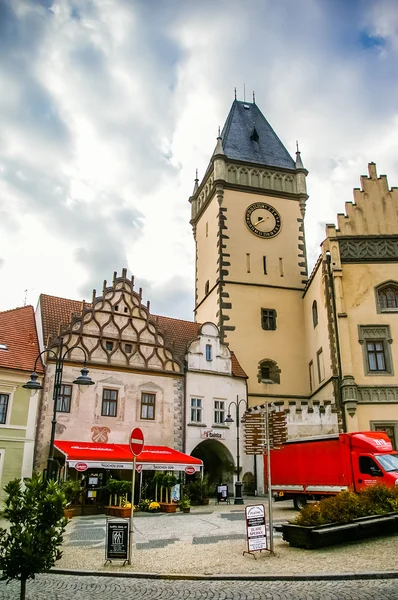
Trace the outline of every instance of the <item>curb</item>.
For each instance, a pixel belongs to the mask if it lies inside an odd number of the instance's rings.
[[[215,575],[175,574],[120,572],[64,569],[51,569],[48,574],[82,576],[109,577],[118,577],[142,579],[176,580],[233,581],[313,581],[364,580],[387,579],[398,579],[398,571],[351,573],[327,573],[296,575],[279,575],[221,574]]]

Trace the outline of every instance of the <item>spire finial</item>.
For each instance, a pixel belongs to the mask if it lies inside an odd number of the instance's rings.
[[[195,195],[199,187],[198,170],[197,168],[196,170],[196,174],[194,182],[194,187],[192,196],[193,195]]]
[[[246,102],[246,101],[245,92],[246,94],[245,89],[245,83],[243,84],[244,90],[244,102]]]
[[[255,93],[253,89],[253,104],[255,104]]]
[[[234,95],[236,101],[237,99],[236,86],[234,89]]]
[[[222,137],[221,136],[221,130],[219,125],[218,127],[218,138]]]
[[[297,139],[296,142],[296,159],[295,163],[296,169],[304,169],[304,166],[302,162],[301,155],[299,148],[299,145]]]

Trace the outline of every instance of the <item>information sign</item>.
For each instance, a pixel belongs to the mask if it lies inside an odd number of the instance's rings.
[[[106,536],[106,542],[105,555],[106,561],[110,561],[114,559],[128,561],[129,543],[129,519],[107,519]]]
[[[267,538],[266,531],[265,508],[263,504],[259,504],[257,505],[250,505],[245,507],[246,527],[248,553],[265,550],[267,550]]]

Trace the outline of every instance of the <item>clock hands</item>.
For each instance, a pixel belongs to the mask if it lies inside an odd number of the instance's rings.
[[[255,224],[254,222],[254,226],[256,226],[262,222],[270,218],[268,217],[260,217],[258,221]]]

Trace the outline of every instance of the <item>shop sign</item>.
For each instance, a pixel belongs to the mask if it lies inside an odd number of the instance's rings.
[[[265,521],[265,509],[263,504],[256,505],[245,506],[246,527],[246,531],[248,550],[249,553],[258,551],[267,550],[266,524]]]
[[[80,462],[79,462],[75,464],[75,469],[80,472],[87,470],[88,467],[86,463]]]
[[[224,432],[211,429],[201,429],[200,432],[200,437],[204,439],[216,439],[220,440],[221,439],[225,439]]]
[[[185,473],[188,475],[193,475],[196,471],[196,470],[194,466],[189,466],[185,467]]]
[[[128,561],[129,541],[129,519],[107,519],[105,555],[106,561],[110,561],[115,559]]]

